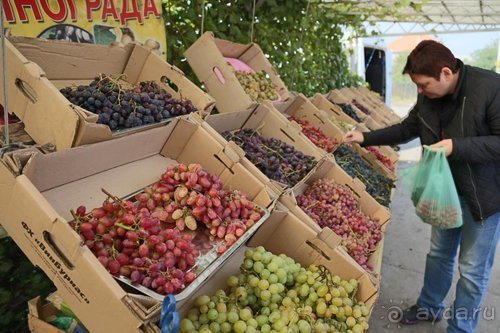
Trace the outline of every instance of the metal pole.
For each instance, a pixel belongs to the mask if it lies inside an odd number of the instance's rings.
[[[10,143],[9,132],[8,102],[7,83],[6,62],[5,41],[5,35],[3,15],[3,0],[0,4],[0,31],[2,35],[1,40],[2,64],[2,76],[3,82],[4,106],[4,130],[5,144],[7,147]]]

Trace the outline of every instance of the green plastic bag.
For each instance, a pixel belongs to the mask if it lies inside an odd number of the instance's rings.
[[[425,146],[421,161],[417,165],[406,170],[402,174],[402,181],[411,193],[411,199],[416,209],[416,213],[424,222],[442,229],[448,229],[460,227],[463,223],[462,218],[462,211],[458,195],[451,172],[450,168],[443,149],[439,149],[434,151]]]

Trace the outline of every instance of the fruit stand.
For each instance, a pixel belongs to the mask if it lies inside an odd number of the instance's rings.
[[[344,132],[355,127],[376,129],[399,120],[370,91],[356,88],[318,92],[308,98],[302,93],[291,93],[257,43],[242,44],[218,38],[211,32],[204,32],[184,53],[199,81],[198,85],[147,47],[137,44],[102,46],[20,37],[6,38],[2,60],[7,64],[0,103],[18,122],[10,127],[22,134],[7,136],[0,163],[0,234],[14,243],[51,286],[25,302],[29,312],[27,319],[31,332],[164,332],[162,302],[170,294],[175,300],[180,332],[262,332],[291,330],[303,332],[365,332],[379,291],[385,226],[391,221],[390,206],[398,154],[388,148],[364,148],[342,144]]]

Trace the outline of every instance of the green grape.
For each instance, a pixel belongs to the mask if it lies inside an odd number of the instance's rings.
[[[207,295],[201,295],[203,296],[199,296],[195,301],[195,305],[199,307],[200,307],[209,303],[210,301],[210,297]]]
[[[281,295],[277,294],[271,294],[271,303],[273,303],[277,304],[281,303],[282,299]]]
[[[270,301],[271,299],[271,294],[269,290],[262,290],[260,296],[261,299],[265,301]]]
[[[209,321],[207,314],[203,313],[199,316],[199,321],[201,325],[207,324]]]
[[[324,297],[328,292],[329,291],[328,286],[324,285],[326,284],[321,284],[316,290],[318,296],[320,297]]]
[[[358,281],[355,279],[353,278],[349,280],[349,284],[354,288],[357,288],[358,284]]]
[[[273,311],[269,316],[269,322],[274,324],[276,321],[280,319],[281,315],[279,311]]]
[[[232,275],[228,277],[226,282],[229,287],[235,287],[237,286],[239,281],[237,277]],[[208,301],[207,302],[208,304]]]
[[[352,331],[352,333],[363,333],[364,331],[363,327],[359,324],[354,325],[351,329]]]
[[[252,260],[255,262],[261,261],[262,257],[262,253],[257,251],[255,251],[252,256]]]
[[[270,284],[274,284],[278,283],[278,279],[277,275],[272,273],[269,277],[268,280]]]
[[[348,295],[344,287],[340,286],[338,288],[340,293],[340,297],[345,298],[348,296]]]
[[[234,294],[235,295],[237,299],[246,299],[246,298],[248,295],[246,289],[243,287],[237,287]]]
[[[227,312],[222,312],[218,314],[217,321],[220,325],[221,324],[227,321]]]
[[[264,269],[260,272],[260,276],[262,280],[263,279],[267,280],[269,278],[270,274],[271,274],[269,270],[265,269]]]
[[[313,264],[311,264],[308,268],[308,270],[314,273],[314,272],[318,272],[319,269],[318,266],[317,266]]]
[[[237,312],[233,311],[231,311],[227,313],[227,318],[228,322],[233,323],[233,324],[239,320],[239,316]]]
[[[245,259],[243,263],[243,268],[247,270],[249,270],[253,268],[254,263],[252,259]]]
[[[213,323],[210,323],[209,327],[211,332],[217,333],[215,332],[220,332],[220,324],[216,322],[211,322]]]
[[[308,298],[310,300],[313,302],[316,302],[318,300],[318,296],[316,292],[314,291],[310,291]]]
[[[263,263],[267,265],[271,260],[272,258],[272,254],[269,252],[264,252],[262,255],[261,260]]]
[[[344,312],[346,316],[351,316],[353,311],[351,306],[345,304],[345,301],[344,303]]]
[[[270,310],[273,311],[277,310],[279,309],[279,305],[276,303],[271,303],[269,306]]]
[[[232,325],[230,323],[226,322],[222,323],[220,325],[221,332],[226,333],[228,333],[232,331]]]
[[[249,308],[239,309],[239,318],[244,321],[247,321],[252,318],[252,312]]]
[[[262,253],[266,252],[265,248],[263,246],[259,246],[255,248],[255,250],[261,253]]]
[[[302,272],[298,274],[296,279],[297,283],[302,284],[303,284],[307,281],[307,277],[308,278],[306,273],[305,272]]]
[[[199,309],[195,307],[195,308],[190,309],[187,316],[188,318],[191,322],[198,321],[198,318],[200,313]]]
[[[297,324],[300,332],[303,333],[307,333],[311,332],[311,328],[310,324],[306,321],[302,319],[300,320],[299,320]]]
[[[276,274],[280,283],[285,283],[286,281],[286,274],[287,276],[286,270],[282,268],[278,268],[278,271],[277,269]]]
[[[341,280],[342,279],[338,276],[336,275],[332,278],[332,282],[337,285],[340,284]]]
[[[278,269],[279,268],[276,262],[275,261],[272,261],[267,265],[267,269],[271,272],[276,272]]]
[[[209,325],[205,324],[207,325],[202,325],[199,330],[199,333],[211,333],[211,331]]]
[[[255,276],[251,276],[253,277],[250,277],[248,282],[250,287],[255,287],[259,284],[257,283],[261,280],[257,277]]]
[[[251,259],[253,256],[254,250],[252,249],[249,249],[245,250],[245,251],[244,255],[246,259]]]
[[[285,328],[285,323],[280,319],[282,318],[278,319],[273,323],[273,328],[278,331],[280,331],[284,326]]]
[[[335,298],[340,297],[340,292],[338,288],[332,288],[330,291],[330,292],[332,296],[333,297]]]
[[[316,313],[321,317],[323,317],[325,315],[327,308],[327,307],[326,303],[322,302],[321,302],[316,305]]]
[[[207,318],[211,321],[215,321],[217,319],[218,315],[218,313],[216,309],[210,309],[207,313]]]
[[[368,306],[367,308],[364,304],[363,306],[362,304],[361,309],[362,314],[364,317],[368,316],[369,312]]]
[[[276,284],[278,285],[278,289],[279,291],[277,292],[282,293],[285,291],[285,286],[281,283]]]
[[[227,307],[225,303],[218,303],[216,306],[216,310],[220,313],[225,313],[227,311]]]
[[[259,315],[255,318],[255,319],[258,325],[258,326],[262,327],[264,324],[268,323],[268,316],[261,314]]]
[[[271,294],[277,294],[279,293],[279,289],[278,285],[273,283],[273,284],[270,285],[268,289],[269,290]]]
[[[247,327],[246,323],[244,321],[240,320],[234,323],[233,328],[233,329],[235,332],[236,333],[244,333]]]
[[[180,328],[181,332],[189,332],[193,330],[194,330],[194,326],[192,321],[189,319],[185,318],[181,320],[180,324]]]
[[[254,263],[253,268],[254,271],[259,274],[263,271],[265,267],[263,263],[259,261],[258,261]]]
[[[267,333],[271,332],[271,326],[269,324],[265,324],[263,325],[262,325],[260,330],[261,332],[262,333]]]
[[[199,307],[201,315],[202,314],[206,314],[208,312],[209,308],[207,304],[205,304]]]
[[[260,280],[258,284],[258,287],[261,291],[266,290],[268,289],[270,284],[268,283],[270,282],[264,279],[262,280]]]
[[[219,299],[226,297],[226,294],[224,290],[220,289],[219,289],[215,292],[215,296]]]
[[[332,299],[332,304],[338,307],[342,306],[343,302],[341,298],[336,297]]]
[[[290,289],[289,291],[288,289],[287,296],[289,297],[293,300],[294,299],[298,296],[297,291],[294,289]]]
[[[353,317],[349,316],[348,318],[347,316],[346,322],[347,326],[351,328],[356,324],[356,319]]]
[[[354,291],[354,287],[350,284],[346,283],[344,287],[347,293],[350,294]]]
[[[308,276],[307,280],[307,284],[311,286],[317,281],[315,280],[314,276],[310,275],[311,276]]]
[[[262,307],[260,310],[260,314],[265,315],[263,316],[269,317],[271,313],[270,309],[268,308],[270,307]]]
[[[245,333],[254,333],[256,332],[256,328],[252,326],[248,326],[248,324],[245,331]]]
[[[353,304],[352,300],[350,298],[346,297],[347,298],[343,298],[343,302],[345,306],[346,305],[352,306]]]
[[[308,296],[309,292],[309,286],[307,284],[303,284],[303,286],[302,284],[299,290],[299,294],[301,297],[305,297]]]
[[[216,305],[217,304],[213,301],[211,301],[207,304],[209,309],[214,309]]]
[[[256,304],[257,303],[257,299],[256,295],[252,294],[248,295],[247,299],[248,305],[252,306]]]

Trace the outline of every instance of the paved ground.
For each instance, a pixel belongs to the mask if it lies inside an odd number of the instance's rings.
[[[446,333],[446,322],[441,322],[433,325],[429,323],[421,324],[417,326],[401,326],[391,320],[390,316],[397,312],[399,308],[403,308],[413,304],[418,296],[423,280],[425,257],[429,247],[430,227],[422,223],[416,215],[408,193],[398,181],[391,209],[392,213],[392,221],[386,230],[382,268],[381,289],[379,299],[374,308],[370,321],[370,327],[369,332],[376,333],[388,332],[409,333],[415,332],[422,333]],[[488,290],[482,305],[484,318],[480,322],[476,333],[500,333],[500,246],[496,255],[496,262],[491,276]],[[401,146],[401,154],[402,160],[398,167],[398,173],[418,160],[419,146],[418,140]],[[459,271],[455,271],[455,281],[445,302],[448,306],[452,304],[455,293],[455,285]]]

